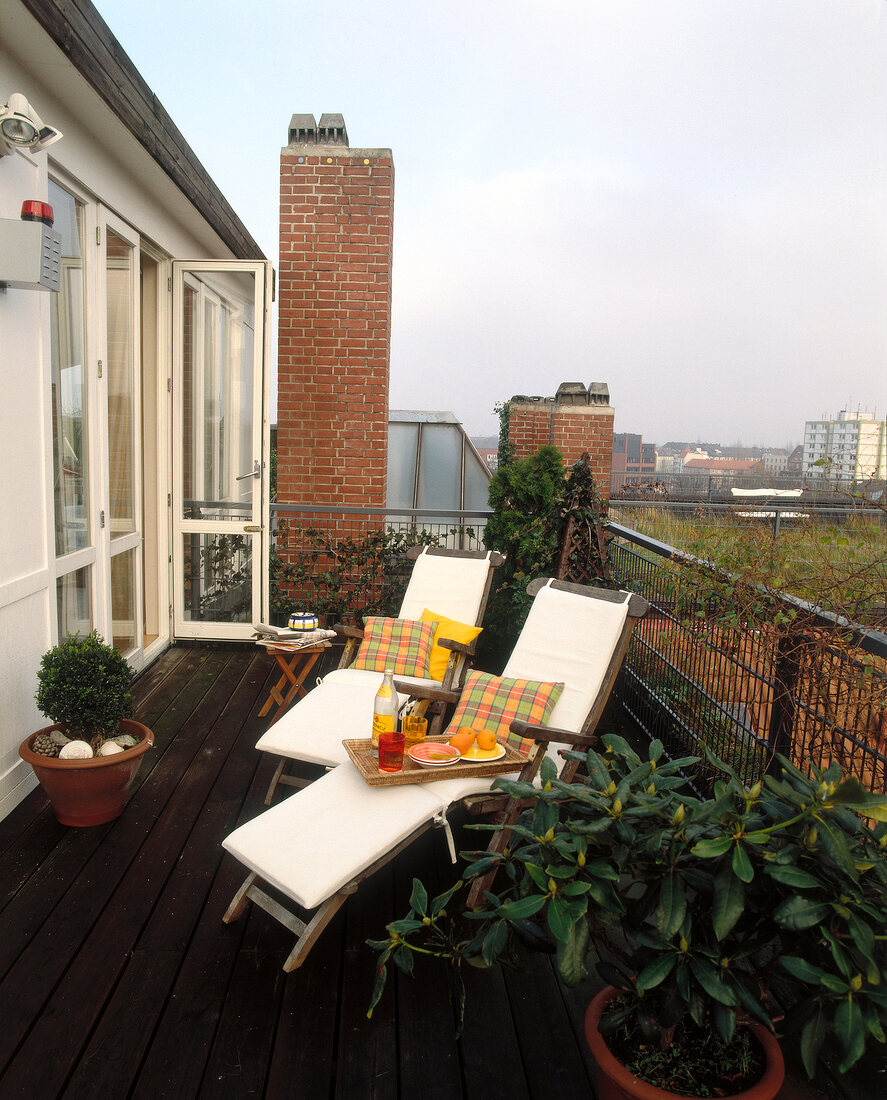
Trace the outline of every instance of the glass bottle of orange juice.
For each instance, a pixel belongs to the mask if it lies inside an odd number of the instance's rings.
[[[375,697],[373,710],[372,731],[372,746],[374,751],[378,751],[379,735],[383,732],[392,732],[396,729],[398,701],[393,682],[393,669],[385,669],[382,683]]]

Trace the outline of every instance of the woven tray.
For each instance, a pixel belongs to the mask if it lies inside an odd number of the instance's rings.
[[[509,744],[504,744],[505,756],[497,760],[484,762],[462,761],[450,765],[435,767],[422,767],[404,754],[403,768],[401,772],[383,772],[379,770],[377,758],[372,752],[372,738],[343,740],[342,744],[364,780],[371,786],[387,786],[429,782],[453,778],[484,777],[519,771],[527,760]],[[428,737],[428,742],[447,742],[446,736]]]

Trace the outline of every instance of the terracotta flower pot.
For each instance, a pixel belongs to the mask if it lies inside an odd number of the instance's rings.
[[[137,773],[143,755],[153,744],[153,735],[147,727],[133,720],[122,720],[118,731],[140,738],[138,744],[119,753],[87,759],[60,759],[35,754],[31,748],[32,741],[40,734],[49,734],[62,726],[52,725],[32,734],[22,742],[19,748],[19,756],[32,767],[61,824],[72,826],[91,826],[105,823],[118,817],[124,809],[131,784]]]
[[[585,1017],[585,1029],[586,1041],[597,1064],[599,1100],[671,1100],[680,1095],[660,1088],[638,1078],[621,1064],[611,1053],[598,1029],[598,1024],[610,1000],[620,993],[613,987],[605,987],[589,1004]],[[752,1025],[751,1029],[763,1048],[765,1059],[765,1069],[762,1078],[752,1087],[730,1096],[729,1100],[773,1100],[782,1086],[784,1078],[784,1061],[778,1042],[770,1031],[759,1025]]]

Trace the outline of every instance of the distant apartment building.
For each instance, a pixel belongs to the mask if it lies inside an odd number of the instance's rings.
[[[641,434],[621,433],[614,433],[611,464],[611,491],[616,492],[627,484],[641,484],[655,479],[657,467],[657,456],[655,444],[643,443]]]
[[[763,466],[764,471],[768,473],[780,473],[786,470],[788,465],[789,457],[785,451],[771,451],[764,453],[760,461]]]
[[[887,424],[867,412],[842,410],[835,419],[825,419],[806,422],[803,448],[802,471],[805,476],[819,476],[835,481],[846,482],[887,477]]]

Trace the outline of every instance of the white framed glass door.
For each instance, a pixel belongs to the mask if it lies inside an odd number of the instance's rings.
[[[173,266],[173,622],[176,637],[215,639],[249,639],[255,622],[268,616],[268,483],[269,447],[267,377],[272,266],[267,261],[174,261]]]
[[[106,505],[100,517],[101,559],[106,582],[101,586],[106,598],[105,618],[110,624],[109,641],[137,667],[140,662],[143,640],[141,585],[142,581],[141,478],[140,474],[141,434],[139,348],[139,247],[137,234],[101,207],[98,243],[102,254],[99,269],[101,314],[100,341],[100,386],[103,393],[103,457],[99,471]]]

